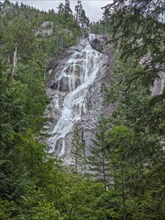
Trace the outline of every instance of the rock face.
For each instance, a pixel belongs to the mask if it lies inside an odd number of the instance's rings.
[[[159,75],[159,79],[157,79],[155,80],[153,88],[151,89],[152,91],[152,96],[156,96],[162,93],[163,90],[165,86],[165,73],[163,72],[162,71]]]
[[[99,38],[94,35],[89,35],[89,39],[81,40],[81,43],[68,49],[64,58],[57,65],[56,63],[54,68],[51,62],[52,71],[51,72],[52,79],[51,79],[47,89],[47,94],[51,99],[51,101],[47,108],[45,115],[51,118],[51,122],[49,126],[49,132],[52,136],[49,138],[48,142],[51,148],[51,152],[63,157],[66,164],[70,164],[72,162],[70,152],[72,145],[72,135],[75,125],[82,128],[84,141],[86,144],[86,150],[88,154],[91,143],[90,142],[94,135],[97,121],[100,115],[104,110],[102,104],[103,96],[100,90],[102,82],[106,81],[108,73],[107,71],[108,67],[108,56],[95,50],[91,46],[91,42]]]
[[[104,46],[107,38],[104,36],[89,35],[88,39],[81,40],[79,44],[71,47],[65,52],[63,57],[58,59],[56,58],[51,61],[48,69],[51,79],[47,87],[47,95],[50,97],[51,101],[46,110],[45,115],[51,119],[47,129],[51,136],[48,141],[51,151],[56,155],[61,156],[66,164],[71,164],[72,162],[71,154],[73,130],[76,125],[82,130],[83,141],[85,142],[86,150],[86,154],[89,154],[90,150],[91,142],[95,135],[96,123],[101,114],[111,115],[116,108],[116,104],[111,104],[105,109],[102,104],[103,99],[103,95],[100,90],[102,84],[110,81],[109,69],[113,69],[114,61],[112,57],[113,51],[113,47],[111,44],[109,48]],[[165,74],[160,72],[160,79],[156,80],[152,89],[152,95],[156,95],[160,94],[164,87],[165,79]]]
[[[99,39],[95,38],[96,39],[92,40],[90,44],[91,44],[92,48],[100,52],[102,52],[103,48],[103,44],[102,43]]]
[[[154,84],[151,88],[151,96],[156,96],[161,94],[165,86],[165,65],[162,65],[160,69],[163,69],[159,72],[158,76],[154,82]],[[145,66],[145,65],[151,62],[151,56],[152,55],[148,54],[147,55],[143,57],[140,61],[140,63],[144,68]]]
[[[45,21],[44,23],[40,25],[40,27],[36,32],[36,36],[44,37],[47,36],[52,36],[53,34],[53,22]]]
[[[105,43],[108,39],[107,36],[101,35],[102,36],[96,35],[96,37],[90,40],[90,44],[93,49],[99,51],[99,52],[103,52]]]

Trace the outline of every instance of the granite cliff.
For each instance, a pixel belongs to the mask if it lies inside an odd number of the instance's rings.
[[[102,104],[103,98],[101,91],[101,84],[109,79],[109,60],[111,60],[109,55],[104,47],[107,37],[103,36],[95,36],[94,34],[90,34],[88,38],[80,40],[80,43],[69,48],[64,54],[64,58],[57,62],[51,63],[49,71],[51,78],[47,88],[47,95],[50,97],[51,101],[45,113],[47,117],[51,118],[51,122],[48,127],[51,136],[48,141],[51,149],[50,151],[57,155],[62,156],[67,164],[72,162],[70,154],[73,131],[74,127],[77,126],[82,129],[83,135],[83,140],[86,145],[86,151],[89,151],[91,140],[94,136],[97,121],[100,115],[105,112]]]

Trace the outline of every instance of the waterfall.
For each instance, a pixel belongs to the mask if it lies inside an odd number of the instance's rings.
[[[88,39],[81,40],[80,44],[73,48],[72,53],[64,63],[63,67],[61,71],[56,78],[55,83],[55,91],[53,94],[52,105],[60,114],[56,122],[52,127],[50,132],[51,136],[48,141],[48,143],[51,148],[51,152],[54,152],[56,149],[57,140],[61,140],[60,144],[61,146],[58,155],[62,156],[65,152],[66,145],[65,140],[66,135],[72,132],[74,125],[81,120],[82,116],[87,112],[87,105],[86,100],[89,89],[92,84],[100,73],[100,69],[105,61],[105,55],[93,49],[92,48],[89,42],[96,37],[94,34],[90,34]]]

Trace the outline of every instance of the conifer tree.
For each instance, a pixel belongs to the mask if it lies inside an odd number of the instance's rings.
[[[82,130],[77,127],[76,126],[73,132],[73,137],[72,144],[71,155],[74,161],[75,171],[76,173],[80,172],[84,172],[83,173],[86,171],[86,161],[85,144],[83,138],[83,134]]]
[[[80,20],[82,8],[82,4],[81,0],[78,0],[77,3],[77,5],[75,7],[76,14],[75,15],[76,21],[79,22]]]
[[[163,194],[162,185],[163,184],[162,173],[164,169],[164,158],[163,145],[160,140],[164,136],[161,131],[161,127],[154,129],[154,132],[150,130],[151,123],[150,116],[145,114],[148,103],[150,103],[153,98],[147,88],[139,78],[136,78],[136,81],[132,82],[133,75],[139,73],[143,67],[139,65],[135,68],[136,59],[130,58],[124,63],[120,61],[116,62],[116,67],[114,73],[111,74],[111,85],[106,92],[106,98],[111,102],[118,102],[117,108],[109,120],[110,125],[107,138],[109,142],[108,147],[111,164],[111,169],[115,188],[120,194],[122,200],[121,207],[123,218],[127,219],[129,215],[135,220],[139,214],[141,219],[147,219],[147,215],[151,220],[154,215],[158,220],[164,214],[163,207],[164,207],[164,203],[162,199]],[[152,111],[160,111],[163,107],[163,102],[156,107],[152,107]],[[149,205],[151,208],[146,209]],[[157,170],[156,174],[153,170]]]
[[[93,145],[90,148],[90,156],[88,156],[88,167],[89,171],[93,173],[93,174],[96,178],[97,179],[104,183],[105,188],[105,192],[110,182],[110,162],[109,155],[107,151],[107,142],[106,131],[107,133],[106,119],[102,117],[97,124],[97,126],[95,138],[93,141]]]
[[[27,220],[32,219],[43,219],[47,220],[54,219],[97,219],[94,206],[94,202],[102,192],[102,184],[84,178],[80,175],[72,174],[69,170],[61,166],[61,163],[52,157],[46,150],[46,145],[40,143],[45,137],[41,133],[45,119],[43,117],[45,107],[47,100],[45,95],[43,73],[45,70],[45,64],[48,53],[48,49],[53,45],[52,51],[57,50],[56,41],[63,34],[66,43],[64,46],[74,43],[74,38],[69,37],[66,31],[66,27],[70,27],[76,37],[80,30],[78,26],[71,15],[66,23],[65,14],[60,17],[63,22],[59,22],[59,17],[53,11],[45,12],[41,12],[28,6],[22,4],[21,6],[17,5],[17,7],[12,6],[9,11],[3,14],[2,18],[0,50],[0,128],[0,219],[23,219]],[[35,32],[45,20],[53,21],[57,26],[57,32],[49,38],[45,37],[44,38],[36,36]],[[21,56],[17,64],[17,71],[13,78],[11,77],[12,73],[12,64],[13,52],[17,45],[17,50],[16,57]],[[80,172],[84,172],[84,163],[82,157],[85,157],[83,139],[81,130],[79,133],[78,143],[83,146],[81,151]]]
[[[70,1],[69,0],[65,0],[65,2],[64,9],[66,14],[71,15],[72,15],[72,11],[70,7]]]
[[[83,28],[87,28],[89,25],[89,19],[86,15],[84,8],[83,10],[82,2],[83,1],[79,0],[77,1],[77,5],[75,7],[76,14],[75,15],[76,20],[81,27]]]
[[[88,28],[89,24],[89,18],[87,17],[84,9],[82,9],[80,19],[80,23],[83,29],[84,28]]]
[[[64,4],[62,3],[60,3],[58,7],[57,6],[59,15],[60,13],[64,13],[65,9],[64,8]]]

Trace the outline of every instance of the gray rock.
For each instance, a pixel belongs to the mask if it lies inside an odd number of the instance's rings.
[[[165,72],[161,72],[159,75],[159,78],[155,80],[154,85],[151,90],[152,96],[156,96],[162,93],[163,90],[165,86]]]
[[[53,34],[53,28],[45,30],[40,29],[38,31],[37,29],[36,36],[44,37],[48,36],[52,36]]]
[[[53,27],[53,22],[45,21],[44,23],[40,25],[41,30],[42,29],[51,28]]]
[[[101,92],[101,83],[109,81],[109,68],[107,64],[109,61],[108,56],[93,51],[94,55],[87,67],[90,70],[96,54],[96,58],[102,56],[102,61],[99,66],[95,79],[86,89],[82,94],[83,96],[85,91],[85,98],[83,102],[83,106],[81,109],[81,119],[75,120],[74,125],[70,132],[66,134],[64,138],[60,135],[56,143],[54,153],[61,156],[61,152],[64,151],[63,157],[65,164],[72,164],[72,160],[70,152],[72,148],[73,129],[75,125],[82,129],[83,133],[83,139],[86,145],[86,154],[89,154],[90,150],[90,146],[92,145],[92,141],[90,141],[94,138],[96,127],[96,123],[103,112],[104,114],[104,108],[102,104],[103,99],[103,95]],[[53,118],[55,119],[49,127],[51,131],[54,126],[58,123],[57,121],[62,114],[61,112],[63,108],[64,103],[63,101],[66,95],[68,95],[70,89],[68,79],[74,79],[73,81],[76,89],[81,83],[83,71],[85,70],[84,62],[81,60],[86,60],[87,56],[85,52],[81,54],[81,52],[86,45],[88,40],[82,40],[81,43],[68,49],[65,53],[65,57],[57,64],[56,62],[51,62],[51,69],[53,69],[51,76],[52,78],[48,84],[47,93],[51,100],[46,112],[47,117]],[[97,49],[98,50],[102,49],[102,47],[106,39],[105,36],[103,40],[95,41],[95,45],[98,44]],[[70,102],[74,103],[75,112],[79,112],[79,107],[74,99]],[[77,62],[72,64],[72,60],[73,56],[77,61]],[[66,65],[69,59],[69,65]],[[57,99],[62,101],[56,102]],[[61,130],[58,131],[61,132]]]
[[[96,38],[92,39],[90,42],[90,44],[93,49],[103,53],[104,47],[105,49],[105,44],[108,40],[108,37],[105,35],[96,35]]]
[[[44,23],[40,25],[40,27],[36,32],[36,36],[44,37],[48,36],[52,36],[53,34],[53,22],[51,22],[45,21]]]
[[[66,77],[62,77],[59,82],[59,91],[68,92],[69,91],[69,87],[68,78]]]
[[[57,90],[58,88],[58,83],[57,82],[53,82],[51,86],[49,87],[52,89]]]
[[[154,84],[151,89],[151,94],[152,96],[156,96],[161,94],[165,86],[165,67],[164,63],[161,67],[161,69],[158,63],[157,66],[162,70],[158,73],[158,77],[155,79]],[[150,64],[151,60],[151,54],[150,53],[146,54],[142,59],[141,57],[140,63],[144,68],[145,66]]]
[[[98,50],[96,51],[102,52],[103,48],[103,43],[98,39],[96,38],[90,42],[91,45],[93,49]]]

